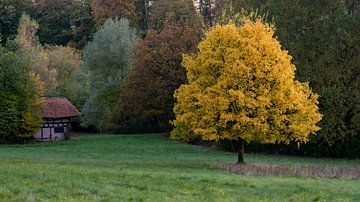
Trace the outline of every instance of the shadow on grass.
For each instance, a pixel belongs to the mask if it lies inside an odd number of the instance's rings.
[[[294,166],[276,165],[254,164],[224,164],[222,165],[217,165],[216,168],[232,173],[244,175],[269,176],[299,177],[310,178],[314,178],[318,177],[323,178],[330,178],[353,179],[360,179],[360,168],[354,167],[338,167],[316,166]]]

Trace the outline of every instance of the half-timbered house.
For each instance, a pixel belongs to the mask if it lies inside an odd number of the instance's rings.
[[[65,139],[69,138],[69,129],[70,119],[76,117],[81,116],[81,114],[67,99],[61,98],[51,98],[45,100],[44,107],[42,111],[43,120],[43,124],[40,130],[35,135],[35,139],[39,141],[53,141]]]

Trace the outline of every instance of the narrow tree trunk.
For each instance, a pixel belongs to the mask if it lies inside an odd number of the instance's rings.
[[[144,0],[144,19],[143,24],[144,32],[147,33],[148,25],[148,3],[149,5],[148,0]]]
[[[238,164],[245,164],[244,157],[244,140],[242,139],[240,139],[239,143],[239,147],[238,160]]]

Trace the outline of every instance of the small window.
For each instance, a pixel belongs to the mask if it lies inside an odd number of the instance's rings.
[[[64,133],[64,127],[55,127],[54,130],[55,133]]]

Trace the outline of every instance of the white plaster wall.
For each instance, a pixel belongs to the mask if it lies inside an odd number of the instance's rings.
[[[52,141],[60,140],[65,139],[65,137],[64,133],[56,133],[54,132],[54,128],[44,128],[42,129],[43,131],[43,138],[47,138],[43,140],[40,138],[42,138],[41,133],[41,128],[38,132],[34,135],[35,139],[42,141],[50,141],[50,131],[52,135],[51,134]],[[64,131],[68,130],[66,129],[68,128],[64,127]]]

